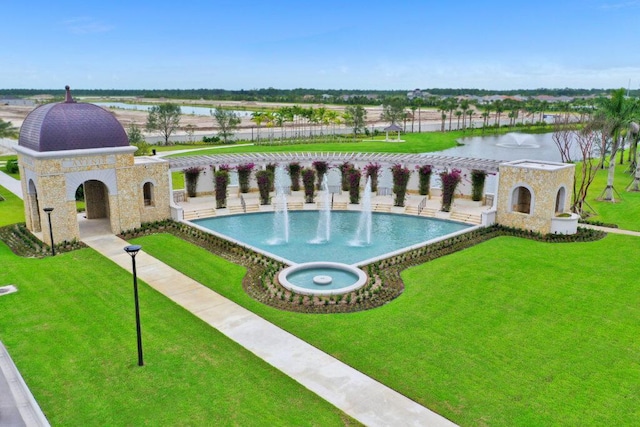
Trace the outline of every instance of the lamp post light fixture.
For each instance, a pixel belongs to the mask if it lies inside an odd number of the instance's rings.
[[[139,245],[129,245],[123,249],[131,256],[132,260],[133,277],[134,295],[135,307],[136,325],[137,339],[138,361],[138,366],[144,366],[142,345],[141,328],[140,320],[139,301],[138,294],[137,277],[136,264],[135,257],[142,247]]]
[[[51,207],[47,207],[42,210],[47,213],[49,226],[50,238],[52,256],[55,256],[55,249],[54,244],[52,227],[51,218],[51,213],[55,209]]]

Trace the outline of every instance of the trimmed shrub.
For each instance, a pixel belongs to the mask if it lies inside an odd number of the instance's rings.
[[[373,193],[377,192],[378,180],[379,172],[382,166],[378,163],[368,163],[364,168],[366,179],[370,179],[371,185],[371,190]]]
[[[429,165],[423,165],[421,166],[416,166],[419,176],[419,194],[422,195],[428,196],[430,191],[430,182],[432,171],[432,167]]]
[[[323,161],[315,161],[311,164],[315,170],[317,174],[317,184],[316,189],[320,189],[322,184],[323,178],[326,173],[328,170],[329,166],[327,162]]]
[[[393,178],[393,191],[395,195],[394,205],[400,207],[404,206],[404,202],[406,194],[406,190],[411,171],[407,168],[399,164],[395,164],[390,168],[392,172]]]
[[[449,212],[454,199],[456,187],[461,181],[461,171],[458,169],[452,169],[451,172],[446,171],[446,170],[440,173],[440,177],[442,182],[442,205],[441,210],[445,212]]]
[[[227,189],[229,181],[229,174],[228,170],[221,167],[214,175],[215,190],[216,204],[216,208],[226,208],[227,202]]]
[[[245,164],[237,165],[236,169],[238,173],[239,184],[241,193],[248,193],[250,189],[250,179],[251,171],[254,169],[255,165],[254,163],[247,163]]]
[[[301,167],[298,162],[293,162],[288,164],[287,168],[291,181],[291,191],[300,191],[300,179]]]
[[[483,195],[485,179],[487,174],[485,171],[479,170],[471,170],[472,188],[472,201],[478,201],[482,200],[482,195]]]
[[[189,197],[196,197],[196,191],[200,173],[204,170],[202,167],[191,167],[183,170],[185,175],[186,187],[187,193]]]
[[[359,204],[360,194],[360,186],[361,172],[357,169],[353,168],[348,171],[349,195],[350,199],[350,203],[355,204]]]
[[[303,168],[302,171],[302,179],[304,187],[305,195],[305,203],[314,203],[315,177],[315,170],[310,168]]]
[[[260,201],[262,205],[270,205],[270,192],[271,186],[273,179],[272,180],[273,173],[269,170],[261,170],[256,172],[256,178],[260,195]]]

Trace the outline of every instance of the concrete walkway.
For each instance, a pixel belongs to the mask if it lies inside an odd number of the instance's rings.
[[[0,426],[21,427],[46,427],[50,425],[17,369],[3,344],[0,342]]]
[[[4,187],[11,192],[23,200],[22,186],[21,188],[21,181],[15,179],[9,175],[2,171],[0,171],[0,186]]]
[[[354,369],[236,304],[145,253],[144,249],[136,256],[137,276],[150,286],[267,362],[360,422],[369,426],[456,426],[446,419]],[[82,241],[129,272],[132,267],[131,257],[122,249],[129,244],[113,235],[98,234],[84,237]]]

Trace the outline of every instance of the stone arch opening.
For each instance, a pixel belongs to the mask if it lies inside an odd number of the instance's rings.
[[[109,195],[109,191],[107,187],[103,182],[96,180],[87,180],[82,184],[85,204],[86,219],[101,219],[110,218]]]
[[[155,191],[153,182],[148,181],[143,184],[143,196],[144,206],[155,206],[155,198],[154,191]]]
[[[555,209],[555,213],[560,213],[564,212],[564,208],[566,200],[566,191],[564,186],[563,186],[559,188],[559,189],[556,196]]]
[[[34,232],[38,232],[42,231],[43,226],[41,222],[42,218],[40,214],[40,210],[37,189],[34,182],[31,178],[28,183],[27,192],[27,200],[29,208],[29,213],[30,221],[32,225]]]
[[[517,212],[528,214],[530,215],[532,212],[533,201],[533,197],[532,193],[530,189],[526,187],[521,185],[514,188],[511,199],[512,199],[512,211]]]

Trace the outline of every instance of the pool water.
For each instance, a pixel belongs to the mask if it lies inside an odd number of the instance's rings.
[[[274,227],[274,213],[266,212],[225,216],[194,220],[194,224],[248,245],[275,255],[292,263],[327,261],[355,265],[367,260],[420,243],[469,228],[471,225],[445,220],[398,214],[372,213],[372,235],[371,244],[363,244],[356,239],[360,212],[354,211],[331,211],[331,237],[329,242],[316,242],[317,227],[319,219],[319,211],[289,211],[289,241],[285,243],[281,236],[276,235],[278,227]]]

